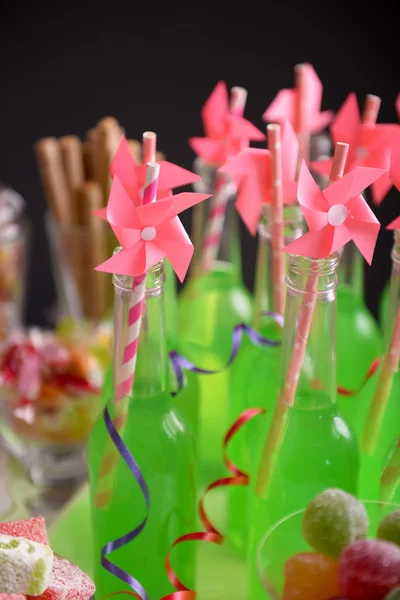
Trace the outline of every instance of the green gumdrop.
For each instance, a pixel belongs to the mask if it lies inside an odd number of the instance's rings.
[[[400,587],[397,587],[395,588],[389,592],[389,594],[384,597],[384,600],[400,600]]]
[[[400,546],[400,509],[387,515],[381,522],[378,528],[377,537],[383,540],[388,541]]]
[[[306,540],[314,549],[333,558],[337,558],[345,547],[358,540],[366,537],[369,524],[366,509],[355,497],[339,489],[327,489],[312,500],[306,508],[303,519],[303,533]]]

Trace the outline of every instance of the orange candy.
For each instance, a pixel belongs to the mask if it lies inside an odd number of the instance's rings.
[[[282,600],[329,600],[340,593],[337,582],[337,576],[338,562],[333,559],[318,553],[307,552],[294,555],[286,561],[284,570],[285,578],[285,583]]]

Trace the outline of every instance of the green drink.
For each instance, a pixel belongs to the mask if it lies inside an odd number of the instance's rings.
[[[145,308],[141,328],[134,387],[131,396],[114,402],[114,391],[106,400],[111,416],[125,414],[126,424],[118,426],[120,435],[138,464],[149,489],[150,501],[149,517],[144,529],[134,541],[114,552],[109,559],[136,578],[145,589],[150,598],[158,598],[174,590],[166,574],[164,563],[166,555],[172,544],[180,535],[194,531],[196,526],[196,500],[195,463],[193,437],[169,394],[169,381],[167,343],[164,318],[163,283],[164,277],[162,264],[158,263],[148,274]],[[100,563],[101,548],[106,544],[126,534],[140,524],[146,516],[145,500],[137,482],[122,459],[114,454],[102,416],[95,426],[89,442],[88,455],[93,529],[94,535],[96,597],[100,600],[112,592],[131,589],[105,570]],[[114,275],[116,289],[115,302],[114,374],[120,369],[120,358],[124,349],[128,312],[132,295],[132,279]],[[195,544],[182,544],[172,553],[172,562],[180,578],[189,586],[193,586],[195,566]],[[104,457],[112,455],[114,467],[107,477],[101,471],[105,464]],[[107,381],[104,392],[109,396],[110,386]],[[108,500],[104,503],[104,490],[108,491]]]
[[[324,260],[312,260],[294,256],[288,257],[287,296],[281,355],[281,376],[279,394],[272,423],[260,424],[251,451],[252,456],[249,496],[248,597],[252,600],[265,599],[265,594],[258,577],[256,567],[256,552],[263,535],[274,523],[291,512],[304,508],[315,495],[329,487],[339,487],[353,494],[357,493],[359,466],[359,453],[357,443],[350,429],[340,414],[336,401],[335,312],[338,256],[334,255]],[[310,304],[314,306],[309,331],[303,342],[305,346],[300,376],[295,387],[292,367],[301,329],[304,311]],[[305,290],[312,276],[316,279],[316,292]],[[294,394],[294,404],[287,403],[290,394]]]
[[[390,286],[388,281],[384,287],[382,293],[380,301],[379,312],[379,320],[381,327],[383,331],[385,330],[387,313],[388,312],[389,296],[389,292]]]
[[[268,426],[271,420],[278,391],[280,362],[280,347],[258,347],[246,338],[235,361],[230,368],[231,380],[229,413],[232,424],[243,411],[249,408],[265,408],[266,414],[259,418]],[[262,313],[274,309],[273,286],[271,279],[271,262],[272,254],[271,243],[272,225],[270,215],[270,206],[265,206],[258,232],[258,241],[255,294],[255,313],[253,325],[263,336],[271,340],[280,341],[282,336],[282,330],[272,319]],[[248,510],[248,498],[247,489],[240,487],[233,487],[229,492],[227,535],[230,543],[243,554],[247,544],[247,528],[246,517]],[[256,422],[251,422],[231,441],[229,454],[234,463],[247,473],[251,466],[250,450],[251,442],[258,426]],[[301,235],[304,227],[302,212],[299,206],[287,205],[283,210],[285,245]]]
[[[400,233],[396,230],[394,246],[392,253],[392,269],[388,309],[385,330],[385,353],[381,360],[381,364],[379,369],[362,389],[358,397],[353,401],[357,410],[355,428],[361,444],[361,463],[360,498],[374,500],[379,499],[379,482],[382,469],[392,443],[400,434],[400,374],[394,364],[388,368],[391,372],[388,377],[387,362],[392,354],[395,359],[398,352],[391,345],[396,321],[398,317],[400,290]]]
[[[250,323],[252,319],[252,300],[250,292],[244,286],[241,275],[240,244],[237,219],[233,195],[229,201],[225,216],[225,224],[221,240],[218,258],[212,270],[204,272],[196,271],[189,279],[178,300],[178,334],[183,343],[184,355],[197,366],[209,370],[220,370],[225,366],[232,350],[232,338],[234,327],[242,322]],[[222,458],[222,449],[223,439],[230,425],[229,412],[230,374],[229,370],[213,375],[201,375],[197,377],[200,393],[199,411],[200,416],[198,453],[202,483],[208,483],[226,473]]]
[[[337,292],[337,377],[338,385],[344,388],[356,391],[362,386],[366,374],[373,361],[382,353],[382,342],[378,324],[365,305],[363,298],[364,282],[364,259],[352,242],[345,247],[342,255],[339,275],[340,283]],[[338,396],[339,406],[343,415],[351,426],[355,426],[355,402],[353,397]]]

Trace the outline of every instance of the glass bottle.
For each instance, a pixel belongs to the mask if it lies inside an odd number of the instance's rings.
[[[260,584],[256,568],[256,554],[259,543],[268,528],[281,518],[296,510],[303,509],[316,494],[329,487],[338,487],[353,494],[357,493],[359,466],[359,453],[356,441],[349,428],[340,415],[336,403],[336,367],[335,320],[338,256],[335,254],[326,259],[317,260],[288,255],[287,292],[282,348],[279,392],[274,418],[274,424],[269,427],[260,419],[260,429],[254,437],[249,494],[248,595],[252,600],[265,599],[265,593]],[[287,390],[288,371],[294,349],[301,310],[315,302],[303,360],[292,407],[288,405],[283,398]],[[268,485],[265,476],[267,465],[266,457],[275,459]],[[275,451],[266,452],[277,430],[282,434],[276,438],[281,442],[272,446]],[[316,281],[315,292],[310,292],[307,288],[311,277]],[[282,427],[275,427],[278,421]]]
[[[112,554],[111,560],[136,578],[145,589],[150,598],[158,598],[173,591],[165,570],[164,561],[171,544],[180,536],[196,529],[195,466],[193,437],[173,402],[169,392],[169,372],[163,296],[164,270],[161,261],[147,275],[145,305],[141,328],[134,385],[131,396],[118,401],[125,404],[115,406],[114,393],[106,399],[111,416],[126,412],[126,423],[118,432],[138,464],[149,489],[150,509],[148,520],[138,538]],[[139,525],[146,515],[145,501],[138,484],[121,457],[116,460],[112,472],[111,484],[100,474],[104,459],[111,446],[102,415],[93,429],[88,446],[88,458],[94,538],[96,598],[102,600],[109,594],[121,590],[130,590],[120,580],[106,571],[100,564],[100,551],[105,544],[122,536]],[[114,375],[124,348],[128,313],[132,294],[132,278],[115,275],[113,279],[115,291],[114,324]],[[189,586],[193,585],[195,562],[195,544],[182,544],[174,550],[173,564],[180,578]],[[106,488],[110,493],[107,502],[101,502],[100,492]]]
[[[184,342],[186,357],[199,367],[211,370],[218,370],[225,366],[231,352],[233,328],[241,322],[251,323],[252,314],[251,293],[246,289],[242,280],[238,223],[234,202],[235,198],[232,194],[227,207],[225,221],[218,257],[212,270],[205,272],[195,272],[189,279],[180,296],[178,304],[178,334]],[[225,370],[215,375],[200,375],[198,379],[200,391],[199,443],[198,448],[202,481],[208,483],[225,472],[222,460],[222,442],[228,426],[229,372]]]
[[[267,414],[262,418],[271,421],[279,383],[280,347],[257,346],[244,336],[239,354],[230,368],[231,379],[229,413],[229,424],[233,423],[245,409],[256,407],[266,409]],[[274,311],[273,286],[271,278],[272,270],[272,259],[271,236],[272,231],[271,206],[266,205],[258,231],[258,240],[253,328],[260,332],[264,337],[274,340],[281,340],[282,330],[270,317],[262,314],[267,311]],[[245,551],[247,531],[246,523],[244,517],[247,513],[247,492],[245,488],[234,487],[229,491],[228,518],[228,539],[239,551]],[[231,441],[229,454],[234,463],[247,473],[250,467],[249,446],[257,424],[251,422]],[[284,222],[285,245],[298,238],[304,231],[304,220],[300,205],[285,205],[283,214]]]
[[[339,386],[352,390],[359,389],[372,362],[382,353],[382,341],[378,324],[364,303],[364,259],[352,241],[345,246],[341,257],[339,273],[340,284],[337,293],[337,377]],[[352,405],[354,401],[352,397],[338,396],[341,411],[352,426]]]
[[[379,499],[379,478],[391,444],[400,435],[400,375],[398,371],[394,373],[389,394],[386,400],[384,409],[381,415],[382,420],[376,437],[371,445],[363,443],[366,426],[374,423],[380,418],[374,411],[370,412],[374,402],[376,392],[382,390],[384,383],[381,379],[382,366],[386,358],[382,357],[380,368],[369,380],[355,399],[353,399],[355,429],[360,441],[361,449],[360,496],[363,499],[374,500]],[[399,307],[400,287],[400,231],[395,231],[392,255],[392,270],[390,282],[390,289],[388,311],[384,336],[384,349],[385,355],[389,349]]]

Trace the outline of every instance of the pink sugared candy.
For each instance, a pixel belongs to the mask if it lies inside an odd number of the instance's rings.
[[[49,586],[41,596],[27,596],[27,600],[87,600],[95,593],[95,587],[92,581],[80,568],[66,560],[54,555],[53,569]]]
[[[1,594],[0,592],[0,600],[24,600],[27,598],[23,595],[19,594]]]
[[[394,588],[400,584],[400,547],[389,542],[372,539],[356,541],[345,549],[342,553],[339,561],[338,580],[341,593],[350,600],[382,600]]]
[[[16,537],[23,537],[34,542],[38,542],[42,544],[49,545],[45,520],[43,517],[38,517],[34,518],[31,518],[27,520],[14,521],[10,522],[0,522],[0,534],[10,535]]]

